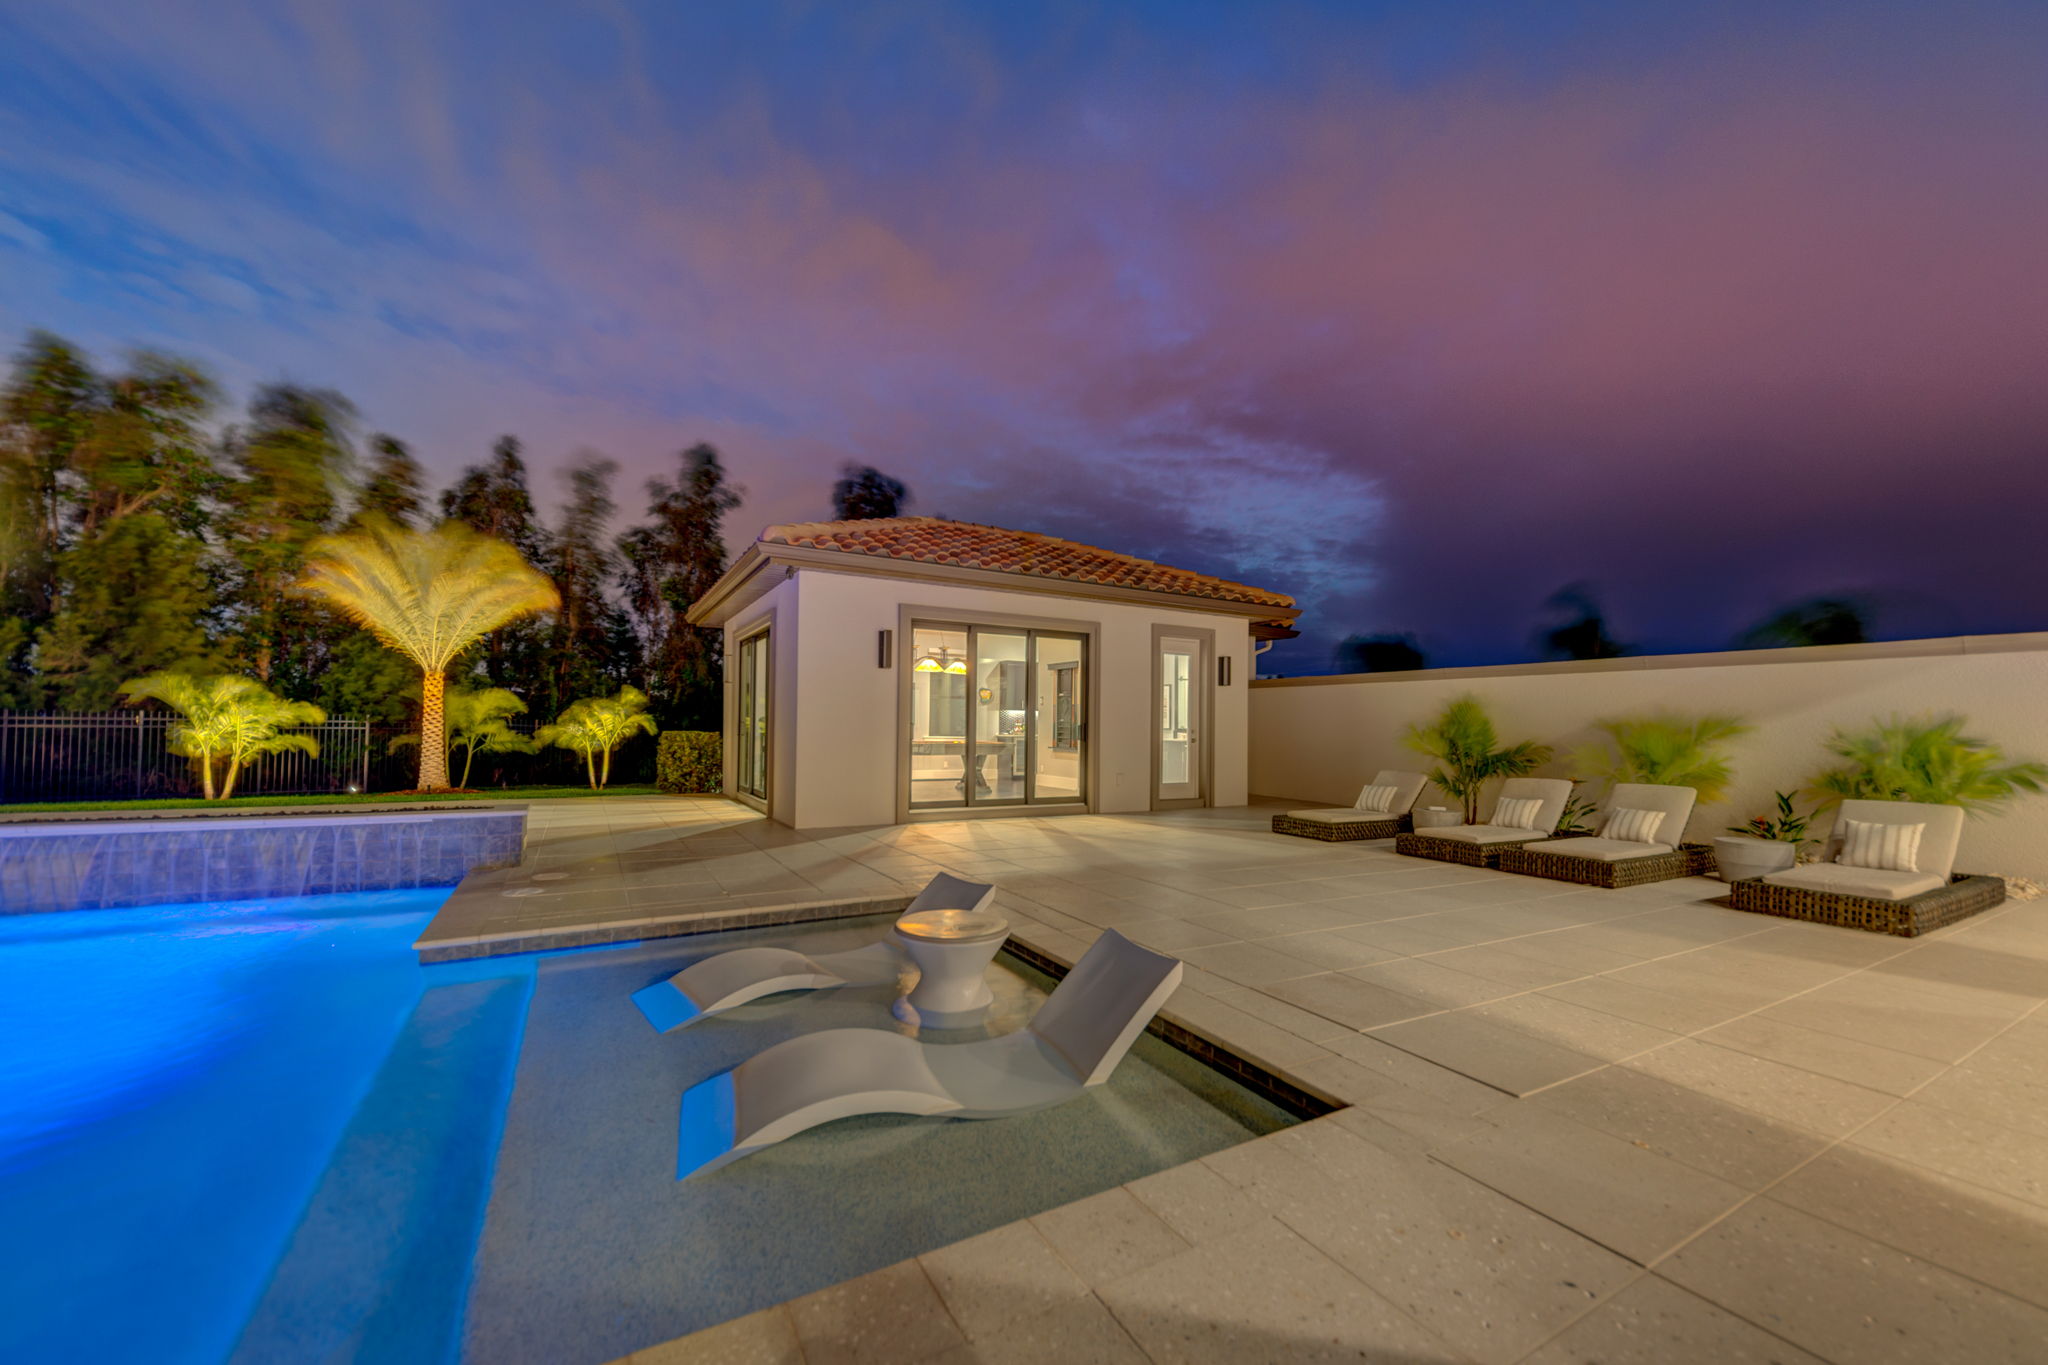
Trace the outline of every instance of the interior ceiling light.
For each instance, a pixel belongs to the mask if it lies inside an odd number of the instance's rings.
[[[920,658],[914,663],[914,671],[925,673],[933,673],[942,671],[942,666],[936,658],[928,655]]]
[[[953,660],[945,665],[943,671],[950,674],[966,674],[969,670],[964,660]]]

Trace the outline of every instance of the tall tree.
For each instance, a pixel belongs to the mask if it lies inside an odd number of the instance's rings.
[[[1620,657],[1632,652],[1631,647],[1615,639],[1609,634],[1605,617],[1589,584],[1574,583],[1561,588],[1548,599],[1549,609],[1569,613],[1568,619],[1561,624],[1538,632],[1537,645],[1546,658],[1593,659]]]
[[[720,714],[719,687],[722,644],[720,632],[693,627],[684,619],[687,610],[723,573],[726,558],[722,530],[723,517],[739,505],[744,491],[729,484],[717,449],[701,442],[682,452],[677,480],[654,479],[648,484],[650,521],[623,534],[618,545],[626,565],[627,603],[645,644],[645,671],[656,711],[666,728],[717,729]]]
[[[568,495],[558,527],[550,538],[547,566],[562,603],[554,615],[546,647],[548,674],[543,711],[552,714],[567,706],[572,700],[617,686],[633,660],[616,655],[623,634],[617,619],[620,613],[607,592],[619,569],[619,557],[608,540],[608,529],[616,508],[609,491],[618,464],[600,454],[584,451],[561,475]]]
[[[1336,663],[1341,672],[1384,672],[1418,670],[1426,667],[1426,657],[1413,635],[1405,634],[1349,635],[1339,643],[1335,651]]]
[[[321,539],[312,548],[295,592],[327,603],[413,663],[421,671],[420,789],[434,790],[448,787],[445,686],[449,665],[480,638],[514,620],[560,605],[550,581],[505,542],[477,533],[459,522],[446,522],[430,531],[410,531],[374,517],[359,530]]]
[[[1859,599],[1842,597],[1817,597],[1789,604],[1752,627],[1737,640],[1738,647],[1767,648],[1862,643],[1868,640],[1869,607]]]
[[[213,653],[204,627],[213,599],[213,582],[202,559],[204,546],[154,511],[143,511],[117,518],[63,552],[58,561],[60,590],[51,616],[37,633],[35,656],[46,700],[67,711],[99,711],[114,705],[123,680],[146,672],[205,669]]]
[[[834,518],[841,520],[881,519],[899,516],[912,499],[906,484],[872,467],[849,462],[842,466],[841,477],[833,486]]]
[[[530,564],[543,566],[551,560],[547,533],[536,514],[518,438],[508,435],[498,438],[487,461],[467,467],[440,499],[442,515],[510,545]],[[476,664],[491,684],[511,689],[530,700],[537,699],[549,677],[547,650],[549,625],[540,619],[527,618],[490,633],[483,642]]]
[[[370,457],[367,471],[357,498],[351,524],[359,524],[366,516],[377,515],[403,527],[417,527],[425,511],[425,473],[406,444],[388,434],[376,433],[369,438]]]
[[[243,661],[258,679],[293,696],[314,691],[329,648],[343,636],[332,616],[289,592],[312,542],[335,527],[351,454],[347,440],[355,409],[337,393],[278,383],[258,390],[250,402],[248,426],[230,434],[227,444],[233,477],[226,487],[224,529],[234,565],[229,627]]]
[[[4,396],[0,396],[0,517],[7,527],[0,546],[7,556],[0,585],[6,589],[6,614],[21,617],[30,631],[47,616],[57,591],[55,563],[65,537],[64,478],[99,406],[104,383],[83,355],[62,339],[41,331],[32,333],[16,358]]]

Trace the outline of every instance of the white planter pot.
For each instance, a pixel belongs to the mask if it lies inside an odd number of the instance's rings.
[[[1725,883],[1754,878],[1791,868],[1796,863],[1797,845],[1788,842],[1744,836],[1724,836],[1715,839],[1715,856],[1720,877]]]

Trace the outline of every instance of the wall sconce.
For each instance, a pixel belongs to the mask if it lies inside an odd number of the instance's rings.
[[[1218,658],[1218,685],[1226,687],[1232,685],[1232,668],[1234,660],[1231,656],[1225,655]]]
[[[893,662],[893,630],[884,629],[878,632],[878,647],[877,664],[878,668],[887,669],[891,667]]]

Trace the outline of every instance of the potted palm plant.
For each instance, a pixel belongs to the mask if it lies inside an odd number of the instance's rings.
[[[1602,720],[1595,725],[1608,736],[1608,743],[1584,748],[1574,756],[1582,776],[1609,782],[1692,787],[1703,805],[1714,802],[1723,794],[1733,773],[1722,749],[1728,742],[1748,732],[1749,726],[1731,716],[1709,715],[1695,718],[1664,716]]]
[[[1727,834],[1715,839],[1715,856],[1719,875],[1725,883],[1763,876],[1792,867],[1806,839],[1811,817],[1796,812],[1793,794],[1780,792],[1775,794],[1776,813],[1751,817],[1745,824],[1727,827]]]
[[[1551,747],[1528,741],[1502,748],[1491,720],[1477,699],[1468,695],[1449,702],[1436,720],[1426,727],[1410,726],[1404,741],[1414,751],[1437,760],[1436,766],[1428,775],[1431,782],[1447,796],[1460,803],[1464,824],[1478,824],[1478,803],[1483,785],[1493,779],[1526,776],[1552,758]]]
[[[1930,718],[1890,717],[1859,731],[1836,730],[1825,747],[1844,762],[1815,776],[1808,788],[1828,808],[1846,799],[1873,799],[1956,805],[1970,811],[1991,811],[2025,793],[2038,794],[2048,789],[2048,765],[2033,761],[2010,761],[1994,743],[1963,734],[1964,719],[1956,714]]]

